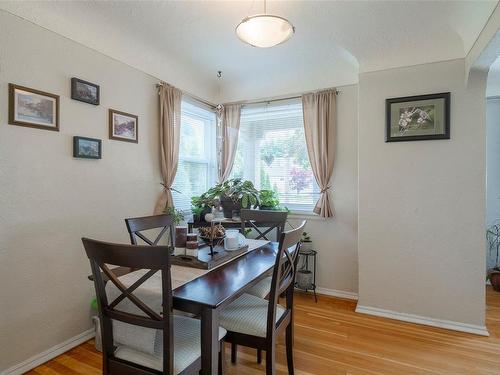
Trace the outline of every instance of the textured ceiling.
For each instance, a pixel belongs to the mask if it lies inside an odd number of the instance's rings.
[[[268,11],[288,18],[296,26],[296,35],[285,44],[269,49],[257,49],[241,43],[235,35],[234,28],[244,16],[262,12],[262,3],[258,1],[202,1],[150,2],[141,1],[117,2],[74,1],[70,2],[0,2],[1,8],[90,47],[213,101],[271,96],[357,82],[357,73],[464,57],[471,47],[498,1],[320,1],[268,2]],[[216,70],[223,70],[222,80],[216,77]]]

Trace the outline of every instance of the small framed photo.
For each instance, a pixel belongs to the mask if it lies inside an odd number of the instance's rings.
[[[450,139],[450,92],[416,96],[386,99],[386,142],[409,141],[419,140]]]
[[[109,109],[109,138],[111,139],[129,142],[138,143],[138,116],[131,114],[111,109]]]
[[[59,131],[59,96],[45,92],[9,83],[9,124],[14,125],[36,128],[55,131]]]
[[[100,86],[74,77],[71,80],[71,97],[72,99],[80,101],[94,105],[100,105]]]
[[[100,139],[96,139],[77,136],[73,136],[73,155],[75,158],[98,159],[102,159],[102,142]]]

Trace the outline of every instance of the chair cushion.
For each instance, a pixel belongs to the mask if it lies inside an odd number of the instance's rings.
[[[195,361],[201,356],[201,340],[200,335],[201,329],[201,325],[199,320],[183,316],[173,315],[174,342],[174,375],[181,372]],[[123,345],[119,346],[114,353],[115,357],[150,368],[161,371],[163,370],[163,343],[160,339],[155,345],[155,354],[151,355]],[[226,335],[226,330],[220,326],[219,331],[219,341]]]
[[[256,296],[260,298],[265,298],[269,295],[271,286],[272,278],[273,277],[267,277],[260,281],[256,284],[250,288],[246,290],[246,293]]]
[[[221,313],[220,318],[220,325],[229,331],[261,337],[265,337],[267,329],[267,321],[268,301],[250,294],[245,293],[226,307]],[[277,304],[276,319],[276,323],[285,312],[285,308]]]

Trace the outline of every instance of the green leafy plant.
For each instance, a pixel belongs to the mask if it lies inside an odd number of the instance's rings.
[[[259,192],[254,186],[252,182],[247,180],[244,181],[240,178],[235,178],[216,185],[213,189],[212,193],[217,194],[219,198],[227,197],[231,199],[235,203],[241,202],[242,208],[248,208],[259,205]]]
[[[302,235],[301,241],[304,242],[312,242],[310,235],[306,232],[303,232]]]
[[[491,275],[494,273],[500,273],[500,267],[499,263],[500,253],[500,224],[496,224],[488,228],[486,232],[486,237],[490,254],[493,254],[495,259],[495,265],[487,271],[487,280],[491,280]]]
[[[271,190],[260,190],[259,195],[260,207],[263,208],[270,209],[274,209],[279,208],[279,204],[280,204],[279,200],[275,191]]]
[[[185,219],[184,214],[182,211],[178,210],[174,207],[169,207],[166,209],[166,213],[172,216],[173,221],[174,225],[179,225]]]

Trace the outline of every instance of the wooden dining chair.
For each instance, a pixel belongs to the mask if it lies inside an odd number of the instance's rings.
[[[103,344],[103,375],[149,375],[198,374],[201,368],[201,326],[197,319],[172,315],[172,294],[170,268],[170,259],[167,246],[149,246],[114,244],[83,238],[82,241],[91,266],[98,304]],[[128,345],[115,341],[113,321],[126,323],[138,327],[160,330],[162,334],[162,339],[154,343],[154,354],[149,354]],[[161,311],[148,305],[134,294],[139,288],[159,271],[161,278]],[[108,265],[137,269],[141,269],[141,276],[129,286],[125,285]],[[110,303],[106,289],[106,279],[114,285],[121,294]],[[128,309],[121,309],[121,303],[126,301],[131,303],[137,313],[133,313]],[[220,328],[218,340],[222,340],[226,332]],[[222,366],[219,373],[223,371]]]
[[[129,218],[125,219],[130,238],[132,244],[136,245],[138,237],[147,244],[153,246],[158,245],[165,235],[168,235],[167,244],[173,251],[174,241],[175,225],[174,225],[172,216],[168,214],[156,215],[143,217]],[[153,241],[141,232],[154,229],[158,229],[162,228]]]
[[[266,375],[275,375],[276,338],[282,331],[286,329],[286,347],[288,370],[289,375],[294,375],[293,352],[293,296],[300,240],[305,224],[305,220],[300,227],[281,234],[278,250],[272,276],[271,290],[268,301],[253,295],[245,293],[225,308],[220,314],[220,323],[227,331],[226,341],[231,343],[231,360],[234,364],[236,360],[237,345],[245,346],[266,351]],[[283,294],[286,302],[285,307],[279,304],[279,297]]]
[[[288,212],[286,211],[264,210],[242,209],[240,213],[241,223],[241,233],[244,234],[247,227],[257,232],[256,239],[262,239],[270,241],[278,241],[285,228]],[[276,230],[276,235],[274,239],[270,239],[270,233],[274,230]]]

